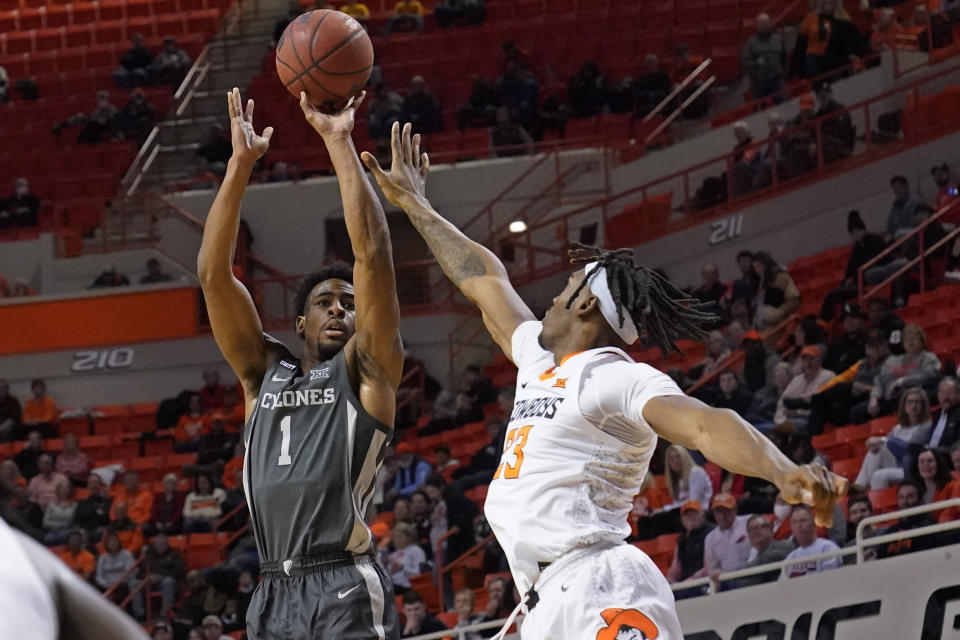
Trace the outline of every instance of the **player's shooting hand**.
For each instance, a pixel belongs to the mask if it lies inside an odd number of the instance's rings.
[[[429,172],[429,159],[427,153],[420,152],[420,134],[411,135],[412,124],[408,123],[403,126],[402,133],[398,122],[394,123],[391,130],[392,163],[389,173],[383,171],[375,157],[368,152],[362,152],[361,158],[365,165],[369,168],[388,201],[395,206],[402,208],[413,198],[425,196],[426,179]]]
[[[849,483],[845,478],[835,475],[819,464],[798,465],[776,482],[784,500],[790,504],[805,503],[813,509],[816,526],[828,527],[832,525],[835,502],[848,492]]]
[[[332,139],[349,137],[355,124],[355,113],[366,96],[365,91],[350,99],[344,108],[336,113],[328,114],[311,104],[305,92],[301,92],[300,105],[307,121],[326,141]]]
[[[260,158],[267,151],[273,132],[273,128],[268,126],[263,131],[262,135],[257,135],[253,127],[254,100],[248,99],[245,110],[238,88],[235,88],[227,94],[229,115],[231,124],[231,134],[233,153],[234,158],[251,164]]]

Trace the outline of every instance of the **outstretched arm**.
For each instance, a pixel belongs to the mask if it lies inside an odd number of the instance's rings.
[[[808,504],[814,509],[817,525],[831,526],[835,501],[847,492],[848,481],[835,475],[818,465],[797,465],[791,461],[766,437],[732,411],[710,407],[695,399],[680,395],[654,397],[643,408],[643,417],[657,433],[671,442],[700,451],[705,457],[733,473],[763,478],[776,485],[787,502]]]
[[[238,233],[241,202],[254,164],[267,150],[273,129],[267,126],[261,137],[255,134],[252,124],[254,104],[250,99],[245,110],[237,88],[227,95],[231,127],[233,154],[227,165],[226,174],[205,222],[201,247],[197,259],[198,274],[206,302],[211,327],[218,346],[243,385],[248,406],[259,391],[259,385],[265,370],[267,349],[260,320],[249,292],[233,273],[232,266]]]
[[[367,178],[351,139],[355,112],[363,100],[364,94],[351,101],[344,110],[334,115],[327,115],[314,108],[309,102],[305,94],[301,93],[301,106],[308,121],[323,138],[337,175],[348,233],[354,255],[354,295],[356,314],[355,348],[347,351],[348,365],[365,409],[386,424],[392,424],[395,416],[395,394],[402,375],[403,353],[399,330],[400,315],[396,287],[390,233],[382,206]]]
[[[361,158],[372,172],[387,199],[406,213],[412,223],[424,239],[445,274],[462,293],[480,308],[486,328],[508,358],[512,358],[511,340],[515,330],[520,323],[535,317],[513,288],[503,265],[492,252],[467,237],[455,226],[440,216],[432,207],[425,194],[426,177],[429,171],[429,159],[426,153],[420,154],[420,134],[411,137],[411,124],[404,125],[402,135],[399,126],[395,123],[391,132],[392,164],[389,174],[383,171],[374,157],[365,151]]]

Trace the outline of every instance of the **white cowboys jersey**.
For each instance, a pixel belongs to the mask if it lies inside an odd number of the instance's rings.
[[[489,489],[485,506],[486,516],[507,557],[520,594],[526,592],[539,576],[539,563],[551,563],[573,550],[603,541],[621,543],[631,530],[626,519],[656,447],[657,436],[641,415],[649,398],[683,393],[670,378],[648,365],[637,363],[619,348],[601,348],[569,355],[556,367],[553,354],[539,346],[541,322],[522,322],[512,337],[512,353],[519,370],[514,408],[509,421],[502,459]]]
[[[20,535],[0,517],[0,547],[3,558],[0,568],[0,639],[53,640],[59,636],[58,614],[51,594],[30,558],[31,551],[18,539]]]

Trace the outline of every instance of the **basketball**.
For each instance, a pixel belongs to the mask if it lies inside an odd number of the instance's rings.
[[[290,93],[299,100],[301,91],[305,91],[311,103],[326,112],[336,112],[343,108],[351,97],[359,93],[364,87],[371,73],[374,57],[372,44],[364,28],[353,18],[339,11],[322,9],[308,12],[296,18],[287,26],[276,46],[276,67],[279,78]]]

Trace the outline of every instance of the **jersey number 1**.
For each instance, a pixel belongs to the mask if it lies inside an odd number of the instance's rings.
[[[515,479],[519,477],[520,468],[524,459],[523,448],[526,444],[530,431],[534,425],[528,425],[510,431],[507,435],[504,447],[505,454],[512,446],[515,459],[515,464],[508,464],[501,462],[496,471],[492,479],[497,479],[501,477],[501,472],[504,479]]]
[[[283,418],[280,424],[282,434],[281,451],[278,460],[278,465],[283,466],[290,465],[292,461],[291,457],[289,453],[290,449],[291,416],[288,416]]]

